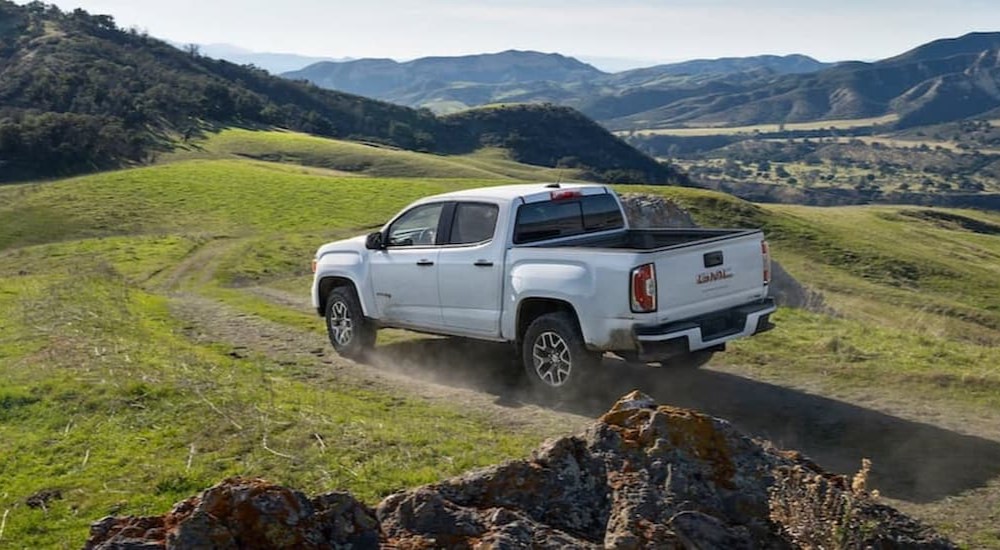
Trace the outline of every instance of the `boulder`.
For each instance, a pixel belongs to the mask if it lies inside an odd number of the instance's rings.
[[[378,525],[373,511],[345,492],[326,493],[310,500],[302,493],[258,479],[230,478],[196,496],[179,503],[166,515],[154,517],[107,517],[92,525],[90,537],[84,548],[88,550],[132,550],[162,548],[264,549],[279,548],[319,549],[336,547],[377,548],[379,539]]]
[[[864,486],[869,463],[852,479],[827,473],[799,453],[784,451],[739,433],[729,422],[690,410],[655,404],[649,397],[633,391],[580,434],[544,442],[528,459],[511,461],[387,497],[372,511],[345,493],[329,493],[310,500],[298,492],[256,479],[231,479],[181,503],[165,516],[148,518],[106,518],[94,524],[86,549],[217,548],[526,548],[652,548],[701,549],[813,548],[950,549],[956,546],[918,522],[881,503]]]

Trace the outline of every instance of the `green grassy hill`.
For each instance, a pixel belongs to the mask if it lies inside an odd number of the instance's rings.
[[[86,176],[44,184],[0,187],[0,405],[0,510],[9,510],[3,541],[31,547],[79,546],[90,522],[108,513],[148,514],[230,474],[259,475],[311,491],[347,489],[371,501],[390,492],[526,452],[546,434],[495,422],[481,413],[394,394],[294,360],[279,362],[205,339],[176,312],[178,300],[200,300],[297,331],[319,334],[323,325],[308,310],[268,296],[305,297],[310,277],[307,266],[316,247],[327,240],[366,232],[418,197],[465,187],[500,184],[528,167],[502,172],[509,161],[483,153],[461,159],[465,170],[483,169],[483,179],[394,178],[331,175],[325,160],[368,154],[357,145],[323,141],[300,135],[232,130],[207,140],[195,154],[218,158],[182,159],[156,166]],[[626,189],[674,197],[704,224],[766,227],[777,259],[806,284],[823,292],[837,316],[784,309],[777,316],[779,329],[733,346],[721,359],[763,379],[803,385],[835,395],[875,385],[901,399],[918,394],[929,403],[974,414],[1000,412],[1000,277],[999,216],[970,211],[887,207],[825,209],[753,205],[722,194],[692,189],[630,186]],[[237,157],[266,155],[269,139],[282,160],[318,164],[320,169]],[[27,497],[49,488],[62,494],[43,509],[26,506]]]
[[[293,132],[237,129],[232,128],[208,134],[205,139],[192,142],[182,149],[160,158],[165,161],[194,158],[245,158],[326,169],[338,172],[359,174],[377,177],[500,179],[526,181],[551,181],[585,179],[593,176],[582,170],[571,168],[551,168],[520,163],[510,158],[509,151],[499,148],[484,148],[465,155],[442,155],[412,151],[379,144],[337,140]]]

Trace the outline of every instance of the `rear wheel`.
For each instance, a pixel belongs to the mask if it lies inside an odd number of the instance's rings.
[[[326,303],[326,321],[330,342],[339,355],[353,359],[360,359],[375,346],[376,329],[365,317],[356,294],[352,288],[341,286],[332,290],[328,296]]]
[[[566,312],[558,312],[543,315],[534,320],[527,329],[522,345],[522,363],[529,381],[536,393],[545,398],[561,396],[578,392],[584,388],[588,377],[600,363],[600,354],[587,350],[579,329],[574,318]]]

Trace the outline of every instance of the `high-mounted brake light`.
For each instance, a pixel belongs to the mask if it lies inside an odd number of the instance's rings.
[[[636,313],[647,313],[656,311],[657,307],[657,294],[655,265],[651,263],[634,268],[631,273],[631,310]]]
[[[562,200],[574,198],[578,198],[582,196],[581,192],[577,190],[567,190],[563,191],[554,191],[550,193],[550,199],[554,201],[557,200]]]
[[[763,282],[766,286],[770,283],[772,274],[771,269],[771,259],[768,241],[761,241],[763,260]]]

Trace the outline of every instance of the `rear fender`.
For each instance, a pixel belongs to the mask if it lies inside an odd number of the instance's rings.
[[[557,262],[532,261],[515,264],[510,271],[510,282],[504,302],[515,307],[504,308],[502,319],[502,333],[506,340],[517,340],[517,316],[521,304],[527,299],[542,299],[555,300],[569,304],[577,316],[585,342],[589,344],[594,340],[593,328],[588,326],[587,319],[594,316],[593,299],[596,293],[595,281],[591,269],[583,263],[571,262]]]

